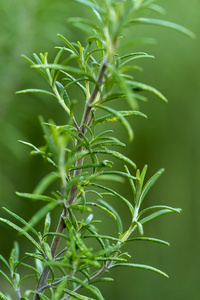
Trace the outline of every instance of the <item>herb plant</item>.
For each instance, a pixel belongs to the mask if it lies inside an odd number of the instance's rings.
[[[28,89],[17,92],[18,94],[31,93],[42,93],[54,98],[62,107],[67,117],[67,124],[56,124],[51,119],[47,122],[40,116],[40,121],[44,136],[45,144],[41,146],[22,141],[21,143],[31,148],[31,154],[41,156],[45,162],[51,165],[51,172],[42,179],[32,193],[16,193],[20,197],[44,203],[28,222],[8,209],[3,209],[16,221],[0,218],[1,222],[5,223],[26,237],[32,245],[32,252],[26,252],[22,258],[19,252],[19,245],[15,241],[8,263],[2,255],[0,259],[7,269],[7,273],[0,271],[1,275],[7,280],[15,292],[15,299],[53,300],[82,299],[104,299],[96,284],[100,281],[113,281],[108,275],[112,275],[111,269],[124,266],[149,270],[168,277],[164,272],[151,266],[130,262],[130,255],[122,249],[127,242],[133,243],[137,240],[144,240],[169,245],[165,241],[151,237],[145,237],[143,228],[146,223],[164,214],[181,211],[165,205],[142,206],[149,190],[163,172],[163,168],[146,180],[147,165],[140,172],[132,160],[116,149],[126,145],[112,135],[112,130],[107,129],[107,123],[119,121],[126,131],[129,141],[133,140],[133,131],[127,117],[147,117],[137,109],[137,102],[146,98],[141,92],[146,91],[154,94],[166,103],[166,97],[156,89],[146,84],[136,81],[135,72],[142,69],[135,64],[141,59],[154,57],[143,52],[132,52],[137,41],[123,38],[124,28],[140,24],[161,26],[175,29],[193,38],[193,34],[182,26],[162,20],[143,17],[148,9],[160,14],[164,10],[152,0],[75,0],[80,6],[85,5],[91,15],[90,19],[79,17],[68,19],[88,36],[84,44],[71,42],[64,36],[58,35],[63,43],[63,47],[57,47],[58,52],[52,63],[48,63],[48,54],[33,55],[33,60],[23,55],[25,59],[48,83],[49,89]],[[99,231],[98,225],[100,221],[95,218],[96,208],[113,217],[116,223],[117,236],[111,236]],[[130,213],[130,226],[124,229],[120,214],[109,202],[110,196],[126,205]],[[111,187],[110,181],[123,182],[129,181],[132,193],[127,199]],[[81,90],[76,100],[70,96],[70,88],[74,85]],[[52,228],[51,219],[60,210],[57,229]],[[25,290],[26,279],[34,277],[32,289]],[[114,168],[118,159],[124,163],[124,170],[118,170]],[[118,110],[112,104],[116,102],[124,102],[124,110]],[[43,220],[43,229],[41,233],[34,227]],[[0,298],[4,300],[11,299],[9,295],[0,292]],[[27,269],[27,275],[20,276],[22,268]],[[141,39],[139,43],[145,43],[147,39]],[[84,296],[86,291],[90,293],[90,297]]]

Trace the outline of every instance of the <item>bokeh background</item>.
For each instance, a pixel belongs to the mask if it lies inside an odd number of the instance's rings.
[[[148,103],[140,103],[140,110],[149,115],[147,120],[134,118],[132,122],[135,135],[134,141],[127,145],[126,154],[132,158],[141,169],[147,163],[149,177],[163,166],[166,170],[149,194],[148,202],[154,204],[164,204],[183,208],[181,215],[168,215],[149,223],[145,228],[145,234],[170,241],[171,247],[140,242],[127,247],[134,263],[146,263],[162,269],[171,277],[167,279],[148,271],[133,269],[113,269],[115,282],[102,285],[102,291],[106,299],[147,300],[169,299],[178,300],[199,299],[200,291],[199,285],[200,273],[200,199],[199,195],[200,177],[200,90],[200,61],[199,57],[200,49],[199,35],[200,31],[200,0],[161,0],[157,2],[167,10],[165,18],[190,28],[196,35],[196,40],[192,40],[174,31],[152,27],[139,26],[135,29],[125,33],[130,40],[138,35],[156,38],[157,44],[135,48],[156,56],[155,60],[140,62],[145,71],[138,75],[137,79],[156,87],[170,100],[167,105],[150,95]],[[66,19],[71,16],[78,16],[88,12],[72,1],[62,0],[0,0],[0,207],[5,206],[28,220],[37,206],[15,196],[15,191],[31,192],[37,183],[48,170],[40,159],[29,155],[29,149],[16,141],[22,139],[41,146],[42,140],[38,117],[41,113],[46,119],[53,118],[58,124],[66,121],[62,111],[51,98],[32,95],[15,95],[15,91],[25,88],[42,87],[41,79],[19,55],[24,54],[31,57],[32,53],[49,52],[49,57],[53,57],[55,53],[54,46],[61,44],[56,34],[61,33],[73,41],[83,40],[83,35],[66,23]],[[22,244],[22,254],[30,247],[23,237],[19,237],[15,232],[0,223],[0,251],[7,259],[15,238]],[[6,292],[9,288],[3,278],[0,278],[0,290]],[[128,197],[129,190],[123,184],[119,190]],[[115,128],[124,141],[124,131],[120,126]],[[105,227],[114,226],[105,219]],[[6,217],[5,212],[0,208],[0,215]],[[127,211],[122,212],[125,221]]]

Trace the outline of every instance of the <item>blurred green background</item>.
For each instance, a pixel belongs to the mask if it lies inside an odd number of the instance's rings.
[[[138,75],[137,79],[156,87],[170,100],[168,105],[151,96],[147,104],[140,103],[140,110],[148,115],[148,120],[134,118],[132,122],[135,135],[134,141],[127,146],[126,154],[132,158],[141,169],[145,163],[149,166],[148,177],[163,166],[166,170],[149,194],[148,202],[154,204],[164,204],[182,208],[183,212],[179,215],[168,215],[149,223],[145,228],[145,236],[149,235],[169,241],[170,247],[148,243],[130,245],[127,249],[132,256],[132,261],[136,263],[146,263],[162,269],[169,274],[170,278],[166,279],[156,274],[147,271],[135,269],[113,269],[115,282],[102,285],[102,291],[106,299],[146,300],[171,299],[178,300],[199,299],[200,259],[200,201],[199,197],[200,143],[200,98],[199,94],[200,78],[199,72],[200,66],[199,54],[200,50],[199,34],[200,30],[200,5],[199,0],[161,0],[157,2],[167,10],[166,19],[186,26],[196,34],[196,40],[191,40],[181,34],[170,30],[151,27],[139,27],[124,34],[130,39],[140,35],[157,38],[158,43],[136,49],[155,55],[156,59],[142,62],[140,65],[144,67],[144,72]],[[37,206],[15,196],[15,191],[26,192],[31,192],[37,183],[48,169],[39,158],[29,156],[29,149],[17,142],[19,138],[41,146],[42,138],[38,118],[39,113],[47,119],[52,118],[58,123],[64,123],[65,117],[62,111],[55,102],[47,97],[27,95],[15,95],[15,91],[25,88],[42,87],[41,79],[19,55],[24,54],[30,57],[33,52],[39,53],[48,51],[51,58],[55,53],[54,46],[61,44],[56,34],[61,33],[73,41],[82,40],[82,35],[66,23],[66,19],[71,16],[78,16],[88,12],[71,1],[61,0],[0,0],[0,161],[0,207],[6,206],[28,220]],[[17,233],[0,223],[0,252],[8,259],[14,239],[18,238],[22,244],[22,254],[29,246],[23,237],[17,237]],[[6,292],[9,288],[4,280],[0,277],[0,290]],[[124,141],[124,132],[121,127],[115,127]],[[122,185],[120,189],[128,197],[129,190]],[[104,225],[112,227],[114,225],[106,219]],[[6,217],[5,212],[0,208],[0,215]],[[126,210],[122,215],[126,220]]]

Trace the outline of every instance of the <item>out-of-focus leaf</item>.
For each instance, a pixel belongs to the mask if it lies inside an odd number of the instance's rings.
[[[195,34],[186,28],[182,26],[175,23],[170,22],[168,21],[156,19],[142,18],[135,18],[129,21],[130,24],[142,24],[155,25],[163,27],[165,27],[169,28],[174,29],[185,34],[186,35],[191,38],[195,38]]]
[[[75,1],[80,3],[90,8],[95,10],[99,13],[101,14],[105,12],[104,11],[99,5],[93,3],[93,2],[86,0],[75,0]]]
[[[43,194],[46,189],[47,189],[49,185],[55,181],[58,177],[59,176],[55,173],[50,173],[46,175],[38,184],[35,189],[34,188],[33,194],[37,194],[39,195]]]
[[[25,236],[41,253],[42,251],[41,247],[24,229],[23,229],[18,226],[10,221],[3,218],[0,218],[0,221],[6,224],[11,227],[17,231],[21,234]]]
[[[54,201],[56,202],[51,202],[44,206],[40,209],[37,212],[30,220],[26,226],[24,228],[25,231],[29,231],[30,228],[34,226],[43,218],[52,210],[56,208],[55,207],[59,205],[60,204],[59,201]]]
[[[9,271],[10,273],[10,270],[11,272],[10,267],[8,263],[4,257],[0,254],[0,261],[3,262],[3,263]]]
[[[26,221],[16,214],[6,208],[3,208],[5,211],[21,223],[26,226],[27,225],[28,225],[27,221]],[[36,230],[32,227],[30,227],[31,232],[34,234],[39,238],[39,236]]]
[[[12,282],[6,274],[1,270],[0,269],[0,273],[6,280],[11,286],[14,290],[14,286]]]

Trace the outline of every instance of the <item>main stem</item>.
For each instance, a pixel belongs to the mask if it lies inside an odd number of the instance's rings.
[[[86,102],[85,108],[83,114],[79,132],[79,137],[82,138],[82,134],[85,134],[87,130],[87,127],[83,125],[89,125],[91,121],[91,106],[95,101],[103,82],[103,78],[105,73],[108,60],[107,56],[105,56],[103,61],[102,62],[101,66],[97,80],[97,82],[89,98]],[[48,266],[44,266],[44,267],[37,285],[34,296],[33,300],[40,300],[38,293],[42,293],[46,284],[49,273],[49,268]],[[68,209],[64,208],[60,217],[56,232],[57,233],[63,233],[63,232],[66,227],[64,220],[64,217],[68,217]],[[55,235],[52,241],[51,248],[51,250],[52,258],[55,259],[57,249],[59,245],[61,238],[62,237]],[[77,187],[74,183],[71,189],[67,200],[69,205],[71,205],[72,204],[76,194],[77,190]],[[83,160],[82,158],[77,161],[76,166],[82,166],[83,164]],[[78,169],[74,171],[74,177],[80,174],[81,170],[82,169]],[[82,151],[82,147],[80,147],[78,151]]]

